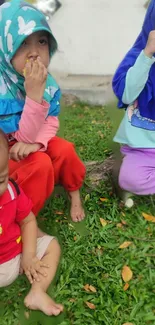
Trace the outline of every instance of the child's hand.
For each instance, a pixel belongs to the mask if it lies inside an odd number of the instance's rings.
[[[38,143],[34,144],[29,144],[22,142],[16,142],[11,148],[9,152],[9,158],[15,161],[19,161],[27,157],[31,153],[33,153],[37,151],[41,148],[41,144]]]
[[[24,257],[23,255],[21,262],[21,268],[24,272],[28,279],[31,284],[35,281],[39,282],[40,280],[39,274],[45,277],[47,276],[47,273],[45,272],[45,268],[49,268],[49,265],[46,264],[41,261],[36,257]]]
[[[32,60],[32,59],[27,62],[24,71],[25,81],[24,85],[26,93],[27,96],[33,100],[39,103],[43,102],[42,101],[45,89],[46,82],[47,76],[47,70],[44,65],[41,61],[39,57],[38,57],[36,61]]]
[[[155,30],[154,30],[150,32],[149,35],[146,46],[144,50],[145,55],[151,58],[155,52]]]

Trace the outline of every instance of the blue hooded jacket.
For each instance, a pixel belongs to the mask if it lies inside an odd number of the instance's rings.
[[[155,30],[155,0],[152,0],[148,8],[141,31],[133,46],[126,55],[125,57],[118,67],[115,74],[113,78],[112,84],[113,88],[115,94],[119,100],[118,105],[119,108],[126,108],[127,106],[122,101],[122,97],[124,92],[126,75],[129,68],[133,66],[135,62],[141,51],[145,48],[148,38],[150,31]],[[138,106],[140,114],[143,117],[155,121],[155,64],[153,64],[150,70],[148,79],[146,84],[144,88],[138,98]]]

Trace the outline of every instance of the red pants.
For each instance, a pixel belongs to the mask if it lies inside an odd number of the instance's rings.
[[[78,190],[82,186],[85,175],[86,170],[84,165],[79,158],[76,153],[73,144],[59,137],[55,137],[49,141],[48,147],[46,152],[39,152],[33,153],[23,160],[19,162],[16,162],[12,160],[9,161],[9,176],[15,180],[22,188],[27,195],[32,199],[33,205],[33,211],[36,216],[44,205],[44,204],[47,199],[52,194],[55,184],[62,184],[67,191],[73,191]]]

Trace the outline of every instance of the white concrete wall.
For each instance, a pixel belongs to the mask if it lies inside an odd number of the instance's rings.
[[[52,60],[51,64],[51,68],[55,73],[66,74],[93,74],[98,75],[113,74],[117,66],[124,55],[133,43],[141,28],[145,13],[144,3],[147,1],[143,0],[61,0],[62,6],[54,16],[50,24],[59,44],[59,51]]]

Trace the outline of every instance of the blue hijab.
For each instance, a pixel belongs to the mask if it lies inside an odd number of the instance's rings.
[[[45,31],[49,33],[50,53],[50,58],[57,49],[57,43],[48,24],[44,15],[33,6],[23,1],[17,0],[12,0],[11,2],[7,2],[0,6],[0,128],[6,133],[11,133],[17,131],[22,112],[24,107],[25,101],[24,77],[19,74],[13,67],[11,63],[11,60],[24,40],[33,33],[39,31]],[[61,95],[59,87],[51,75],[48,73],[44,95],[44,98],[50,105],[49,111],[47,116],[57,116],[60,110],[59,101]]]
[[[148,36],[151,30],[155,30],[155,0],[152,0],[148,8],[144,21],[141,32],[135,42],[133,46],[126,55],[125,57],[118,67],[114,76],[112,84],[114,92],[119,100],[118,105],[119,108],[126,108],[127,106],[122,102],[122,98],[125,87],[125,81],[127,72],[129,68],[133,66],[136,60],[140,53],[145,47],[147,42]],[[155,64],[153,64],[150,70],[148,80],[143,90],[138,98],[138,106],[140,114],[143,117],[155,121]]]

